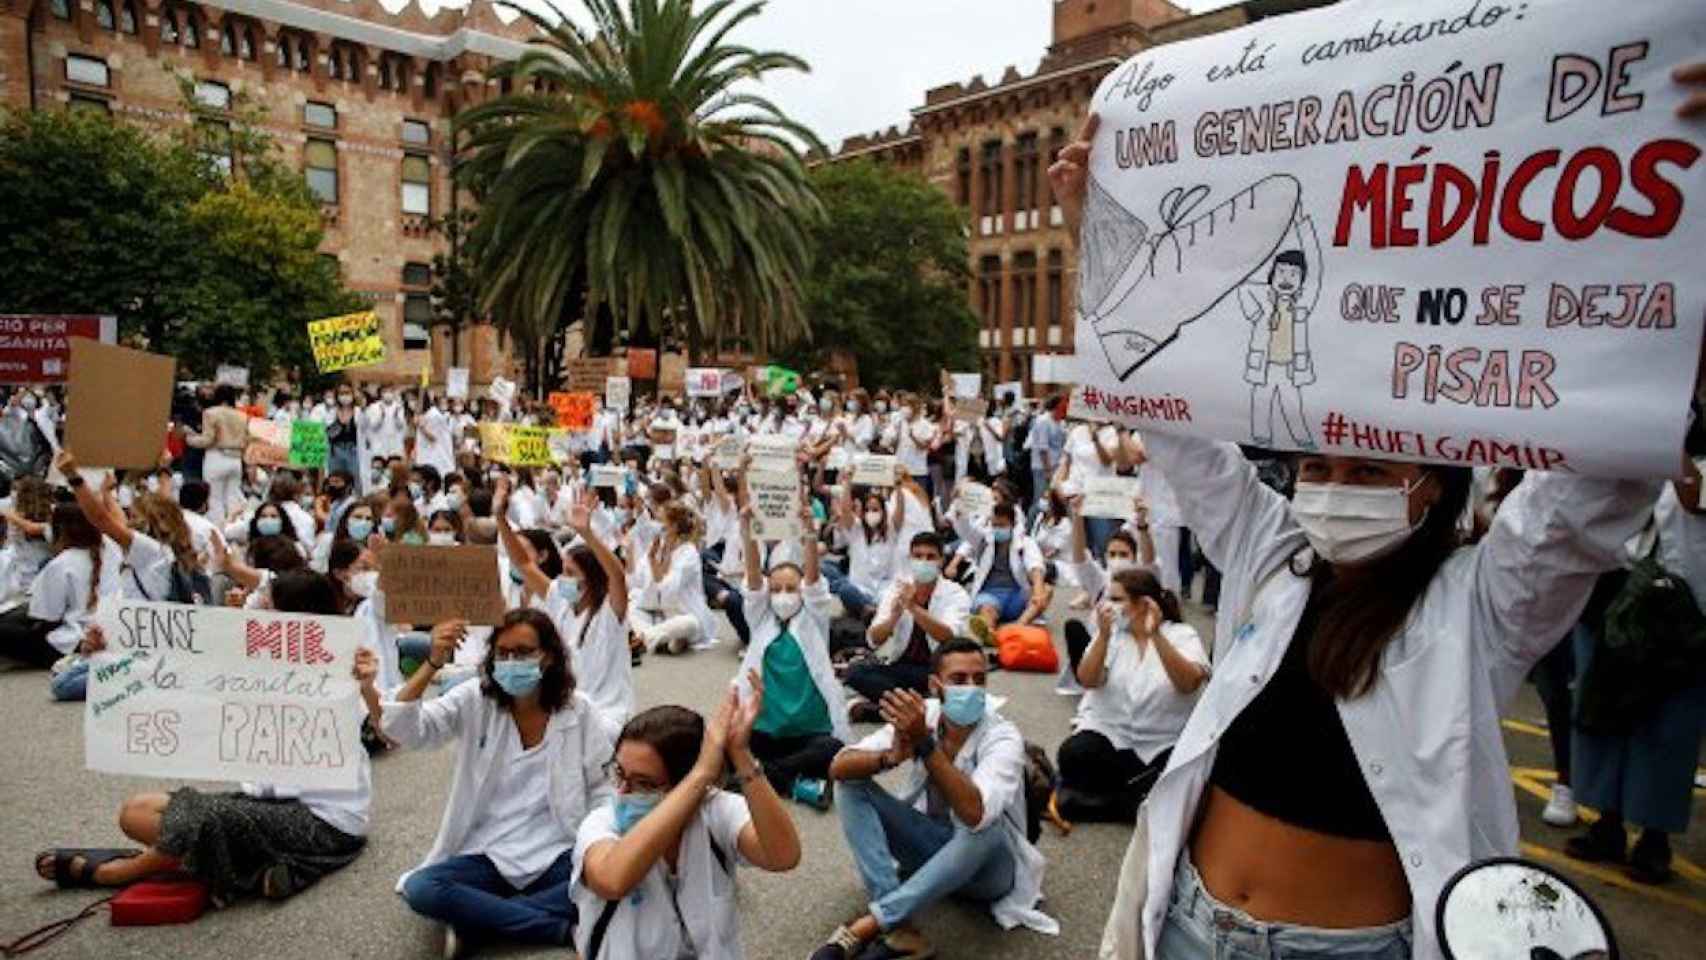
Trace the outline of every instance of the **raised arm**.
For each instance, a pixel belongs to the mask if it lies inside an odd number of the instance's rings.
[[[122,550],[128,551],[134,536],[120,511],[116,512],[110,509],[104,493],[98,494],[81,478],[78,462],[68,448],[62,448],[55,459],[55,466],[71,486],[79,506],[84,515],[97,530],[114,541]]]
[[[511,526],[507,518],[511,488],[511,479],[506,475],[497,479],[493,505],[493,512],[503,546],[513,566],[522,571],[526,590],[536,596],[543,597],[548,595],[551,587],[551,581],[532,557],[530,546]]]
[[[794,869],[801,860],[801,845],[794,822],[750,749],[750,738],[753,726],[761,711],[764,690],[761,678],[755,671],[748,671],[748,682],[752,692],[744,703],[738,702],[738,692],[731,690],[730,696],[737,698],[728,721],[726,756],[742,783],[742,791],[751,820],[741,831],[737,842],[742,856],[756,866],[770,872],[784,872]]]
[[[596,493],[589,488],[582,492],[580,500],[571,507],[568,520],[569,527],[593,553],[608,580],[607,599],[617,620],[626,620],[628,599],[627,572],[622,562],[596,532],[591,522],[592,510],[598,501]]]

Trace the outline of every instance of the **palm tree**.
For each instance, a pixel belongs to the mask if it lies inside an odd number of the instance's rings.
[[[763,3],[720,0],[696,8],[692,0],[582,0],[597,27],[589,35],[552,7],[555,23],[521,9],[543,32],[520,58],[493,71],[514,91],[461,114],[461,177],[482,203],[474,238],[481,260],[481,306],[535,352],[565,316],[591,316],[604,304],[627,331],[684,329],[691,356],[707,338],[739,326],[759,348],[809,335],[800,289],[811,263],[810,229],[823,214],[797,144],[818,147],[817,138],[763,96],[731,88],[775,70],[809,69],[799,57],[727,43],[732,30],[762,12]]]

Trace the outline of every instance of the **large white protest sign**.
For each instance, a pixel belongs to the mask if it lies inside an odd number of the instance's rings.
[[[800,516],[799,476],[796,471],[787,473],[753,470],[747,473],[746,478],[753,509],[753,535],[759,541],[799,539],[803,531]]]
[[[1604,474],[1675,473],[1706,310],[1706,213],[1699,127],[1674,115],[1685,94],[1668,72],[1697,57],[1702,29],[1697,3],[1620,4],[1614,17],[1599,0],[1445,1],[1348,0],[1325,9],[1264,20],[1235,31],[1147,49],[1108,75],[1090,103],[1101,122],[1092,150],[1082,237],[1073,408],[1148,430],[1174,431],[1292,450]]]
[[[994,503],[993,491],[989,486],[966,480],[958,486],[955,493],[955,498],[961,511],[967,516],[981,523],[987,523],[992,514]]]
[[[447,368],[446,383],[446,395],[453,399],[467,399],[469,390],[469,368],[457,367]]]
[[[782,434],[759,434],[751,437],[748,442],[748,451],[754,469],[775,472],[784,472],[791,473],[797,470],[796,456],[799,444],[796,438]]]
[[[631,397],[632,381],[627,377],[607,377],[605,381],[605,404],[608,409],[626,413],[628,409]]]
[[[589,487],[598,488],[619,488],[624,484],[625,472],[623,467],[615,465],[593,465],[590,469]]]
[[[871,454],[859,454],[853,457],[851,483],[857,486],[871,486],[888,488],[896,486],[897,468],[897,459],[894,455]]]
[[[1135,502],[1140,490],[1140,478],[1119,476],[1087,477],[1084,484],[1084,500],[1081,513],[1088,518],[1104,518],[1124,520],[1132,520],[1135,514]]]
[[[685,372],[684,381],[686,393],[689,397],[719,397],[723,391],[723,376],[725,371],[719,368],[690,368]]]
[[[363,750],[359,735],[361,705],[351,666],[362,632],[355,619],[208,606],[192,606],[108,598],[96,612],[108,649],[91,659],[85,718],[86,764],[90,770],[150,777],[230,781],[258,781],[312,789],[355,789]]]

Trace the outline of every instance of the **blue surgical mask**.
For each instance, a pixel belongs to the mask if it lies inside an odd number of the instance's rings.
[[[494,663],[493,678],[497,685],[512,697],[521,698],[531,694],[538,688],[542,674],[542,668],[538,658],[523,660],[500,660]]]
[[[351,519],[347,526],[350,537],[357,540],[364,540],[371,535],[373,528],[371,520],[365,519]]]
[[[983,717],[986,709],[986,693],[983,687],[972,685],[951,685],[944,688],[942,706],[942,712],[951,723],[962,728],[975,726]]]
[[[282,523],[281,519],[274,517],[265,517],[258,520],[256,525],[257,532],[262,536],[274,536],[279,535],[282,531]]]
[[[918,584],[933,584],[938,578],[940,571],[939,567],[932,561],[914,558],[910,561],[913,578]]]
[[[570,577],[562,577],[557,580],[556,587],[559,596],[570,605],[578,604],[582,593],[582,583],[578,578]]]
[[[411,499],[417,500],[421,499],[423,492],[423,486],[419,483],[410,483],[408,487]]]
[[[1011,541],[1013,534],[1012,528],[1008,527],[994,527],[992,530],[992,538],[995,543],[1000,544],[1004,544]]]
[[[396,521],[394,517],[386,516],[382,521],[382,530],[387,535],[391,535],[395,533],[396,527]]]
[[[520,567],[512,564],[509,570],[509,578],[511,582],[519,585],[524,583],[524,574]]]
[[[624,835],[628,832],[659,805],[664,797],[664,793],[648,792],[619,794],[615,798],[615,827],[619,834]]]

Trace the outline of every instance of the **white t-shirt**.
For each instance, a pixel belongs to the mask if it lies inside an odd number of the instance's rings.
[[[165,546],[147,535],[133,531],[131,544],[125,559],[123,575],[120,584],[122,594],[125,598],[160,602],[167,600],[170,589],[171,573],[175,558]]]
[[[493,768],[495,781],[486,787],[486,807],[476,819],[458,854],[486,856],[512,886],[518,889],[529,886],[574,844],[574,840],[552,811],[547,795],[550,785],[548,749],[552,742],[546,737],[529,749],[522,746],[518,729],[511,722],[506,724],[498,748],[503,751]]]
[[[1129,633],[1119,632],[1110,637],[1106,658],[1104,684],[1085,693],[1073,722],[1074,730],[1090,730],[1106,736],[1118,750],[1132,749],[1145,762],[1174,745],[1196,702],[1198,693],[1181,694],[1169,679],[1156,651],[1138,646]],[[1166,623],[1161,627],[1164,637],[1186,659],[1207,669],[1208,658],[1196,630],[1183,623]]]
[[[423,415],[417,435],[415,462],[434,467],[442,476],[454,469],[454,427],[451,417],[434,406]]]
[[[29,615],[37,619],[60,623],[44,639],[63,654],[68,654],[80,643],[86,626],[94,620],[94,610],[89,601],[89,591],[94,574],[90,551],[82,548],[67,548],[56,555],[38,574],[31,592]],[[99,598],[118,593],[123,555],[112,541],[102,538],[102,564],[97,592]]]
[[[935,425],[924,419],[915,419],[910,421],[903,420],[899,424],[896,452],[897,459],[910,475],[917,477],[928,473],[928,446],[937,431]]]
[[[578,614],[558,590],[553,590],[545,606],[570,654],[576,686],[611,723],[618,725],[626,722],[635,707],[630,652],[628,648],[626,624],[616,616],[608,598],[595,610]]]
[[[1070,431],[1064,452],[1071,457],[1071,481],[1078,484],[1081,491],[1086,479],[1110,476],[1115,473],[1115,466],[1103,464],[1098,454],[1096,438],[1099,434],[1102,446],[1112,451],[1117,449],[1117,432],[1113,427],[1104,425],[1096,434],[1092,433],[1092,426],[1088,424],[1079,424]]]
[[[223,540],[219,527],[201,513],[187,510],[183,510],[183,515],[185,522],[189,529],[192,546],[205,569],[211,568],[213,559],[212,546],[216,537]]]

